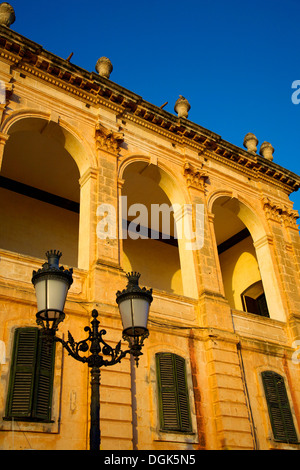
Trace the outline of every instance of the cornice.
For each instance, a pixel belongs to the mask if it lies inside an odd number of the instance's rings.
[[[256,154],[251,153],[224,140],[219,135],[204,128],[184,118],[180,118],[144,100],[140,96],[93,72],[89,72],[45,50],[38,44],[26,38],[4,26],[0,26],[0,57],[11,64],[12,69],[18,70],[22,74],[31,76],[74,96],[90,105],[106,107],[116,113],[117,117],[131,122],[182,146],[187,146],[198,152],[199,156],[217,161],[253,178],[275,185],[289,194],[300,187],[300,177],[276,164]]]

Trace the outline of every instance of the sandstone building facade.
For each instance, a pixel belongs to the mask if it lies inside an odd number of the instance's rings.
[[[65,338],[69,329],[79,341],[94,307],[99,310],[101,325],[107,329],[107,341],[114,346],[122,337],[122,327],[114,294],[126,285],[125,273],[132,270],[141,272],[141,284],[153,288],[149,332],[137,370],[129,358],[111,368],[103,368],[101,376],[101,449],[208,449],[299,449],[300,427],[300,366],[297,351],[300,341],[300,243],[296,213],[288,196],[300,187],[300,178],[274,162],[272,145],[261,144],[259,155],[256,137],[248,133],[242,149],[224,141],[220,136],[188,120],[188,110],[172,114],[143,100],[140,96],[114,83],[98,65],[98,72],[89,72],[45,50],[39,45],[13,31],[8,25],[0,24],[0,76],[2,91],[0,110],[0,331],[1,348],[0,381],[0,449],[88,449],[90,385],[89,371],[85,364],[76,363],[58,344],[55,351],[51,381],[51,402],[47,402],[47,415],[39,414],[33,384],[29,402],[24,405],[25,389],[19,397],[14,389],[17,373],[28,374],[26,361],[27,341],[39,349],[38,329],[35,322],[36,300],[31,280],[32,271],[40,268],[48,249],[61,249],[63,265],[74,268],[74,281],[69,292],[65,309],[66,319],[57,333]],[[187,250],[187,236],[177,237],[173,227],[179,227],[184,218],[183,208],[191,212],[193,223],[197,225],[196,204],[203,209],[201,223],[203,237],[198,247]],[[157,236],[140,238],[130,236],[136,225],[148,235],[153,204],[176,208],[170,214],[170,236],[164,237],[165,226],[161,220],[155,228]],[[117,232],[103,238],[99,230],[107,214],[100,210],[113,207]],[[135,203],[147,208],[148,226],[140,224]]]

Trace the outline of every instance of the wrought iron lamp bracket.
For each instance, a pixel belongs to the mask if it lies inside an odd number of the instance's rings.
[[[92,327],[85,327],[84,331],[88,332],[88,336],[83,340],[76,342],[70,332],[68,332],[68,340],[66,341],[54,335],[54,340],[62,344],[62,345],[75,360],[88,364],[89,367],[98,367],[115,365],[121,361],[132,350],[121,351],[121,340],[114,349],[104,341],[103,337],[106,333],[105,329],[98,330],[100,322],[97,320],[98,314],[97,310],[93,310],[92,313],[93,319],[91,322]],[[91,354],[88,356],[84,355],[88,350]],[[110,359],[104,359],[107,355]]]

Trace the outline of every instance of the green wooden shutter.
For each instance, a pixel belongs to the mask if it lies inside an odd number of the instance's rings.
[[[172,354],[168,353],[159,353],[156,355],[157,363],[158,384],[159,392],[159,405],[161,429],[166,430],[178,430],[180,425],[178,413],[177,397],[177,393],[176,389]]]
[[[185,360],[179,356],[171,353],[156,353],[157,372],[159,399],[159,408],[161,429],[167,431],[191,432],[191,423],[185,367]]]
[[[51,408],[53,381],[54,364],[55,354],[55,343],[48,343],[38,328],[29,328],[18,328],[15,333],[9,388],[5,419],[15,418],[21,420],[49,421],[51,417]]]
[[[31,416],[34,386],[34,380],[36,363],[36,359],[38,343],[38,328],[18,328],[15,333],[14,345],[8,398],[6,415],[10,418],[27,418]]]
[[[49,342],[41,333],[40,335],[37,354],[37,363],[35,383],[34,400],[32,415],[32,417],[41,420],[51,420],[51,406],[52,396],[53,376],[54,368],[55,346],[55,342]]]
[[[269,413],[274,439],[283,442],[294,443],[298,442],[297,436],[295,428],[289,402],[283,377],[272,371],[266,371],[262,373],[262,377]]]
[[[175,363],[176,376],[177,382],[177,388],[179,409],[180,427],[181,431],[187,431],[185,432],[191,431],[191,426],[190,413],[188,392],[186,378],[185,364],[185,360],[180,356],[174,355],[173,359]]]

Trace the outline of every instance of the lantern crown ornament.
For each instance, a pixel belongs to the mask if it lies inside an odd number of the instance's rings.
[[[64,320],[64,307],[68,290],[73,282],[73,269],[64,269],[64,267],[59,265],[59,261],[62,254],[59,250],[50,250],[46,252],[47,262],[44,263],[41,269],[33,271],[32,282],[35,288],[37,300],[38,312],[36,316],[38,324],[44,327],[45,330],[55,333],[60,322]]]

